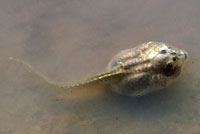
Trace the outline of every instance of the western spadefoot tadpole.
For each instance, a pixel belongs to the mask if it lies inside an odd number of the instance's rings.
[[[112,58],[107,67],[107,71],[104,72],[74,84],[59,84],[50,80],[40,72],[36,70],[29,64],[21,60],[11,57],[8,59],[22,63],[38,76],[43,79],[48,83],[57,87],[69,89],[70,88],[76,88],[84,86],[89,86],[95,84],[100,84],[107,85],[113,91],[123,95],[132,96],[144,95],[151,92],[165,88],[171,84],[177,79],[180,74],[185,62],[188,57],[188,55],[186,51],[176,48],[171,45],[165,43],[159,42],[148,42],[138,46],[134,48],[128,49],[120,52]]]

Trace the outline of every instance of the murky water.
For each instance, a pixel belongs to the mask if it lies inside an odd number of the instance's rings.
[[[0,75],[0,134],[7,134],[104,134],[192,134],[196,134],[200,133],[200,73],[199,69],[200,65],[200,35],[200,1],[196,0],[187,1],[185,0],[150,0],[146,1],[142,0],[103,0],[99,1],[95,0],[44,0],[40,1],[32,0],[20,0],[16,1],[8,0],[1,0],[0,5]],[[190,58],[186,65],[183,73],[181,79],[168,89],[139,98],[121,96],[113,93],[106,89],[100,87],[72,91],[66,91],[53,88],[41,81],[20,64],[8,62],[7,57],[12,56],[26,61],[49,77],[56,81],[69,81],[78,80],[104,70],[107,63],[113,55],[121,50],[133,47],[149,40],[166,42],[171,43],[176,47],[184,49],[188,51]]]

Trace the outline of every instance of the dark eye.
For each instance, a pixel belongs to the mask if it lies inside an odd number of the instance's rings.
[[[173,68],[173,63],[169,63],[169,65],[168,63],[166,69],[168,70],[172,70]]]
[[[177,59],[177,57],[173,57],[173,61],[176,61]]]
[[[176,72],[176,68],[174,64],[172,63],[168,63],[163,70],[164,75],[167,76],[171,76],[175,74]]]
[[[179,66],[178,68],[177,63],[171,60],[169,61],[168,62],[164,64],[163,70],[162,70],[164,75],[168,77],[171,76],[176,76],[180,73]]]
[[[164,49],[159,52],[162,54],[168,53],[167,52],[167,50]]]

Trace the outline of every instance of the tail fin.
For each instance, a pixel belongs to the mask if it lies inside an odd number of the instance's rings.
[[[37,70],[31,65],[28,63],[24,61],[13,57],[9,57],[8,59],[12,61],[14,61],[23,65],[29,69],[30,70],[28,71],[33,73],[41,79],[48,83],[48,84],[59,88],[63,88],[66,84],[62,83],[59,83],[50,79],[42,73]]]
[[[14,61],[20,63],[25,66],[29,69],[29,72],[32,72],[41,79],[48,83],[50,85],[60,88],[71,89],[80,87],[85,86],[86,86],[98,83],[110,83],[114,82],[119,81],[123,78],[123,76],[127,75],[128,72],[123,72],[118,70],[120,69],[117,69],[110,71],[98,74],[85,80],[76,83],[72,83],[58,82],[54,81],[50,79],[46,76],[37,70],[32,66],[26,62],[22,60],[11,57],[9,57],[9,60]]]
[[[98,84],[98,83],[102,84],[106,84],[110,83],[108,84],[114,83],[121,80],[123,77],[124,76],[128,74],[124,72],[120,72],[119,70],[112,70],[114,71],[110,71],[98,74],[94,76],[84,80],[77,83],[75,83],[67,86],[70,88],[75,88],[79,87],[86,86],[94,84]]]

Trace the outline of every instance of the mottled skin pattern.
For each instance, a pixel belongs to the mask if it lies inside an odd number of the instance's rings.
[[[128,74],[122,78],[120,82],[111,85],[111,90],[121,94],[130,96],[143,95],[166,87],[173,83],[178,77],[180,74],[185,61],[188,58],[187,53],[183,50],[178,49],[167,44],[159,42],[149,42],[138,46],[135,48],[125,50],[121,52],[115,56],[113,58],[108,65],[108,70],[112,70],[116,68],[121,68],[120,72],[125,72]]]
[[[97,75],[89,78],[80,82],[72,84],[60,84],[50,80],[45,76],[41,73],[36,70],[29,64],[21,60],[10,57],[10,60],[14,60],[23,64],[26,66],[40,78],[41,78],[50,84],[60,88],[75,88],[97,84],[107,85],[113,91],[123,95],[132,96],[144,95],[151,92],[165,88],[171,84],[177,79],[180,74],[184,64],[188,56],[186,51],[179,49],[167,44],[160,42],[147,42],[136,47],[122,51],[112,58],[108,65],[106,72]]]

